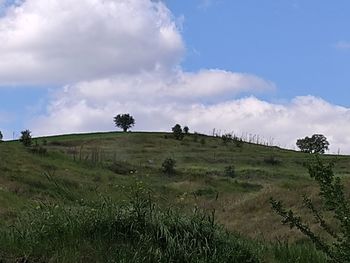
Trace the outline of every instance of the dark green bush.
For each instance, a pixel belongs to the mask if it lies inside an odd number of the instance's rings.
[[[236,176],[235,167],[232,165],[225,167],[224,171],[224,175],[227,177],[235,178],[234,177]]]
[[[224,134],[223,136],[222,134],[222,138],[221,136],[223,142],[225,145],[231,142],[232,142],[233,138],[232,134]]]
[[[181,125],[177,124],[173,127],[172,128],[173,135],[176,140],[182,140],[184,137],[183,131],[182,130]]]
[[[171,158],[168,158],[164,160],[162,164],[162,172],[166,174],[173,175],[171,174],[175,174],[175,170],[176,162],[175,160]]]
[[[31,131],[27,130],[25,130],[21,132],[21,136],[19,141],[26,147],[28,147],[32,145],[32,140]]]
[[[136,169],[130,164],[126,162],[116,161],[110,165],[108,166],[109,170],[110,170],[117,174],[125,175],[132,174],[136,172]]]

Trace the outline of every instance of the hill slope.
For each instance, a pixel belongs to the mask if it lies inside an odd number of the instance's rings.
[[[300,209],[297,205],[302,194],[315,195],[316,188],[313,182],[309,179],[304,163],[311,158],[308,154],[271,147],[245,143],[240,147],[232,143],[224,144],[221,138],[210,137],[190,134],[181,141],[173,139],[170,133],[114,133],[103,133],[59,136],[36,139],[38,145],[44,145],[48,152],[45,156],[36,154],[24,148],[19,142],[6,142],[0,144],[0,225],[13,220],[22,209],[34,206],[42,202],[61,203],[67,205],[74,204],[75,200],[85,199],[94,200],[100,195],[108,196],[117,201],[124,200],[129,193],[125,190],[139,182],[152,190],[162,205],[178,207],[184,211],[189,211],[195,206],[211,211],[215,208],[217,220],[231,230],[237,231],[247,236],[269,240],[282,237],[299,240],[299,235],[280,225],[279,218],[272,213],[268,201],[271,196],[284,200],[289,206]],[[346,178],[350,167],[350,158],[345,156],[325,156],[324,159],[337,159],[336,173]],[[176,159],[176,176],[166,176],[161,171],[161,165],[165,158]],[[235,166],[235,178],[225,176],[226,166]]]

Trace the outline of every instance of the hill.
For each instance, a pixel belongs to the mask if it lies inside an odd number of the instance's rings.
[[[287,205],[308,216],[300,205],[301,195],[306,194],[316,198],[317,188],[313,181],[309,178],[305,164],[312,157],[308,154],[278,148],[246,143],[239,145],[232,143],[224,144],[221,138],[190,134],[181,141],[173,139],[171,134],[163,133],[125,133],[113,132],[88,134],[55,136],[35,139],[35,143],[47,150],[34,152],[25,148],[17,141],[0,143],[0,227],[6,227],[25,212],[43,204],[53,204],[65,207],[75,207],[78,200],[98,201],[101,197],[109,197],[113,203],[121,203],[130,197],[130,192],[141,185],[143,189],[152,190],[152,197],[161,209],[172,207],[189,216],[194,207],[211,214],[215,209],[215,219],[229,231],[262,242],[291,241],[300,242],[302,235],[281,225],[279,217],[273,214],[268,201],[271,196],[283,200]],[[345,185],[349,185],[350,157],[326,155],[322,157],[327,161],[336,160],[336,174],[344,178]],[[161,166],[166,157],[176,160],[175,175],[165,175],[161,170]],[[234,174],[228,174],[227,170],[229,166],[234,167]]]

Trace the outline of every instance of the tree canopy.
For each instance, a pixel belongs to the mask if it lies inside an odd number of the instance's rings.
[[[135,121],[133,117],[129,114],[118,114],[118,115],[114,117],[114,120],[116,127],[122,128],[124,132],[128,132],[126,131],[135,125]]]
[[[302,139],[298,139],[296,143],[296,144],[302,152],[311,153],[315,153],[324,154],[326,150],[328,150],[329,143],[324,135],[320,134],[315,134],[310,138],[311,137],[306,137]]]

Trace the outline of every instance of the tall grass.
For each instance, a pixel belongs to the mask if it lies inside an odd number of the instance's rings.
[[[80,201],[77,206],[68,208],[55,205],[41,205],[34,210],[26,214],[12,226],[0,231],[0,262],[259,262],[257,253],[248,242],[224,231],[214,220],[214,215],[207,216],[197,210],[187,217],[171,209],[163,210],[156,206],[150,199],[143,194],[136,193],[130,201],[122,205],[116,205],[110,200],[104,198],[97,202],[88,202]]]

